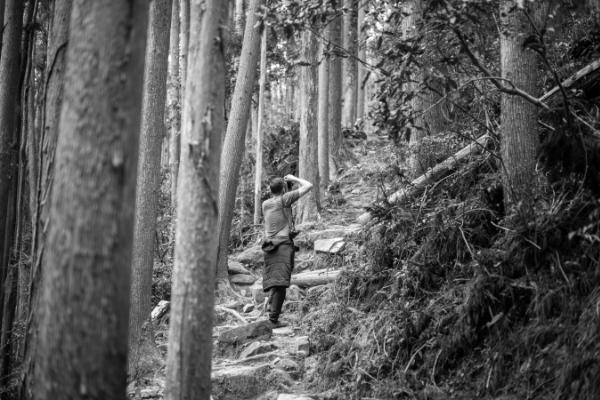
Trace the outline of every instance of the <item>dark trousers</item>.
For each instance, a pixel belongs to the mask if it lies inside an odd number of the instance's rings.
[[[269,321],[276,323],[281,313],[282,308],[286,295],[286,286],[274,286],[270,288],[269,301]]]

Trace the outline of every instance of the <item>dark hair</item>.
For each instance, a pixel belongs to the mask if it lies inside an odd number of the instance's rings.
[[[270,189],[272,193],[272,194],[277,195],[282,194],[284,189],[284,181],[281,177],[276,177],[271,180],[270,185]]]

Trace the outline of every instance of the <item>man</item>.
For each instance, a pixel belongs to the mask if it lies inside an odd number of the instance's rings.
[[[290,285],[291,275],[294,265],[294,244],[290,234],[293,221],[291,206],[301,197],[307,194],[312,189],[313,184],[303,179],[287,174],[284,178],[276,178],[271,181],[270,186],[272,197],[262,203],[262,210],[264,218],[265,239],[263,245],[265,264],[263,275],[263,291],[269,292],[269,319],[275,327],[285,326],[278,321],[286,294],[286,290]],[[288,183],[300,185],[297,189],[288,191]]]

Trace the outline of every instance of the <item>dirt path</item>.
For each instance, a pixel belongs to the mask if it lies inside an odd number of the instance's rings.
[[[265,296],[261,282],[262,252],[258,244],[230,257],[230,280],[238,295],[233,299],[215,306],[215,326],[213,332],[214,343],[212,383],[214,400],[239,400],[246,399],[293,400],[324,399],[331,398],[331,392],[311,393],[304,385],[303,378],[315,368],[308,336],[300,329],[301,305],[304,297],[312,291],[317,291],[334,281],[340,271],[328,268],[334,258],[342,255],[360,229],[356,219],[375,198],[377,193],[376,180],[372,178],[384,165],[382,154],[385,141],[380,139],[368,141],[366,146],[353,148],[353,152],[356,157],[354,164],[340,175],[338,189],[334,187],[324,202],[325,207],[318,222],[298,227],[303,231],[295,241],[301,249],[296,258],[296,266],[281,318],[288,326],[272,330],[265,311]],[[164,356],[167,328],[158,337],[163,361],[156,361],[152,373],[130,385],[130,398],[160,399],[164,388]]]

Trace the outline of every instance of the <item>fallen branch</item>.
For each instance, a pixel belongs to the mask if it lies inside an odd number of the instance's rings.
[[[422,175],[412,181],[409,186],[394,193],[388,199],[388,203],[393,204],[402,201],[412,196],[417,195],[429,185],[432,184],[450,174],[458,165],[463,160],[472,155],[476,155],[487,146],[491,138],[490,134],[485,134],[456,153],[430,169]],[[560,85],[565,89],[571,88],[583,78],[600,69],[600,58],[581,69],[557,86],[547,92],[536,101],[543,103],[554,95],[560,91]],[[371,212],[367,212],[358,217],[358,222],[364,225],[370,221],[372,217]],[[588,124],[585,124],[592,129],[594,136],[600,137],[596,130]],[[581,118],[577,118],[582,122],[585,123]]]
[[[333,282],[337,279],[340,273],[340,270],[321,269],[322,270],[309,271],[297,274],[291,276],[291,284],[296,285],[303,288],[317,286],[322,285]]]
[[[569,78],[562,82],[562,87],[566,89],[571,87],[580,80],[590,74],[600,69],[600,59],[598,59],[589,64],[572,75]],[[555,86],[554,88],[544,94],[544,95],[538,99],[543,102],[547,100],[554,95],[560,90],[560,86]]]
[[[426,187],[451,173],[458,165],[462,161],[471,156],[478,154],[486,148],[491,139],[491,135],[485,134],[456,153],[435,166],[427,170],[424,174],[413,180],[409,186],[394,193],[388,198],[388,202],[392,204],[400,202],[408,198],[418,194],[423,191]],[[365,225],[372,217],[371,212],[367,212],[358,217],[358,222]]]

